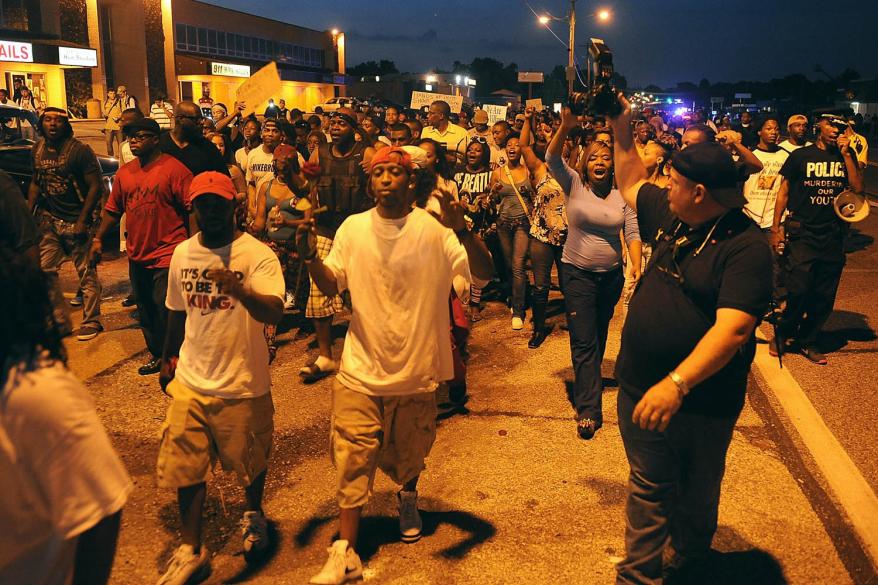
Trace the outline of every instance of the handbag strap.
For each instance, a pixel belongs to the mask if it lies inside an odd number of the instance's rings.
[[[524,199],[520,193],[515,181],[507,164],[504,168],[507,177],[516,195],[529,222],[532,222],[531,212]]]

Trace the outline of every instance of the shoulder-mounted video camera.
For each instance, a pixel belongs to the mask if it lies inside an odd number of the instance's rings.
[[[614,117],[621,113],[622,107],[617,96],[618,92],[612,84],[612,79],[614,72],[612,53],[602,39],[591,38],[588,51],[592,62],[592,77],[591,86],[587,92],[571,92],[568,99],[568,104],[573,114],[580,116],[584,114]]]

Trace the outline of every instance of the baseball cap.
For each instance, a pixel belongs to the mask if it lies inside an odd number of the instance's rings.
[[[472,120],[476,124],[484,124],[488,123],[488,116],[486,111],[481,109],[475,109]]]
[[[297,151],[293,147],[288,144],[280,144],[273,150],[273,160],[288,160],[292,159],[297,158]]]
[[[139,131],[147,131],[159,136],[161,129],[159,125],[154,119],[148,118],[143,118],[141,119],[135,120],[129,123],[124,127],[123,132],[127,137]]]
[[[401,147],[411,157],[411,161],[415,169],[423,169],[427,167],[427,152],[419,146],[410,145],[406,145]]]
[[[189,197],[190,203],[198,197],[205,194],[213,194],[231,201],[235,200],[237,193],[230,177],[222,173],[215,171],[206,171],[195,176],[190,183]]]
[[[127,90],[126,86],[122,85],[121,85],[117,87],[117,92],[127,92]]]
[[[414,170],[414,164],[410,155],[403,148],[394,146],[386,146],[375,153],[370,162],[370,170],[379,164],[390,163],[400,164],[410,172]]]
[[[731,156],[722,145],[714,142],[705,142],[691,145],[683,150],[675,152],[672,159],[672,167],[687,179],[705,186],[715,201],[728,208],[741,208],[745,206],[747,201],[738,185],[738,171]]]
[[[794,124],[799,122],[807,124],[808,122],[808,118],[801,114],[797,114],[789,117],[787,124],[787,129]]]
[[[526,118],[524,114],[517,114],[515,117],[515,121],[520,120],[524,121]]]

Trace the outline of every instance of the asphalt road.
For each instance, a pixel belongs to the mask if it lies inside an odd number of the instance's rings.
[[[606,389],[604,401],[604,427],[592,442],[577,439],[565,385],[572,377],[566,333],[557,328],[540,350],[527,350],[528,332],[511,332],[508,309],[496,303],[486,309],[487,318],[475,326],[470,345],[470,412],[442,422],[420,489],[426,536],[418,545],[404,545],[397,540],[394,486],[380,474],[364,522],[360,551],[367,565],[366,582],[402,584],[612,583],[615,564],[623,555],[624,500],[627,469],[615,412],[616,387]],[[314,352],[307,339],[293,340],[295,328],[280,335],[282,346],[273,370],[276,431],[265,508],[274,525],[278,546],[264,566],[245,569],[237,527],[244,495],[233,479],[220,471],[210,483],[205,538],[214,555],[212,583],[304,583],[321,566],[335,530],[334,473],[328,457],[329,379],[311,386],[302,385],[295,372]],[[745,584],[865,583],[863,573],[854,572],[843,542],[852,538],[842,523],[820,511],[825,503],[809,493],[798,470],[788,466],[792,446],[783,441],[767,409],[747,403],[730,450],[711,582]],[[119,302],[126,292],[124,258],[101,265],[107,298],[103,309],[108,330],[91,343],[69,342],[71,367],[83,378],[137,487],[125,509],[113,584],[152,584],[179,538],[174,493],[156,488],[154,474],[160,427],[168,401],[158,389],[156,377],[140,378],[135,371],[144,359],[140,334]],[[611,376],[623,316],[616,314],[604,374]],[[68,269],[65,280],[69,294],[75,286]],[[758,402],[760,391],[754,384],[752,397]]]

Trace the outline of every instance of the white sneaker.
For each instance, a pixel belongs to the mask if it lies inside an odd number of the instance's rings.
[[[330,555],[320,572],[308,582],[313,585],[340,585],[348,581],[362,577],[363,571],[361,560],[354,550],[348,546],[348,540],[337,540],[327,550]]]
[[[296,309],[296,300],[293,292],[289,290],[285,292],[284,305],[284,311],[290,311]]]
[[[174,553],[168,563],[165,574],[158,580],[157,585],[184,585],[201,582],[211,574],[210,556],[206,546],[201,545],[199,554],[194,553],[193,546],[182,544]]]
[[[520,317],[514,316],[512,319],[512,329],[515,330],[519,330],[523,329],[523,321]]]
[[[422,525],[422,520],[417,505],[417,491],[401,491],[398,493],[399,505],[399,522],[400,526],[401,540],[406,543],[413,543],[421,539]]]
[[[243,539],[243,549],[245,558],[249,563],[252,557],[265,550],[269,544],[268,527],[267,522],[262,512],[254,511],[246,511],[240,523]]]

